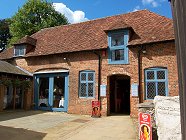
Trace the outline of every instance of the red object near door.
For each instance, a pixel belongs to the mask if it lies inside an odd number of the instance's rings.
[[[152,140],[152,130],[151,119],[151,115],[146,113],[139,113],[139,117],[138,115],[139,119],[139,130],[140,140]]]
[[[100,109],[100,101],[92,101],[92,117],[100,117],[101,116]]]

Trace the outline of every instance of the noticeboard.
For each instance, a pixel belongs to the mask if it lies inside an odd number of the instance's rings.
[[[131,85],[131,90],[132,96],[138,96],[138,84],[135,84],[135,83]]]
[[[100,85],[100,96],[105,97],[106,95],[106,85]]]

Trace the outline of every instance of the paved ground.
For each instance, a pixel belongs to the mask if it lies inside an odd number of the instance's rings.
[[[114,140],[137,140],[136,133],[132,120],[129,116],[113,116],[98,118],[91,118],[90,116],[80,115],[74,115],[58,112],[31,111],[21,111],[17,112],[6,112],[0,113],[0,139],[5,140]]]

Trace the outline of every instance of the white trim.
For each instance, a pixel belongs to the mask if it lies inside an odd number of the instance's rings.
[[[69,72],[69,70],[56,70],[54,71],[41,71],[33,73],[35,74],[40,74],[53,73],[62,73]]]
[[[18,66],[16,66],[16,67],[27,74],[31,76],[33,76],[33,74],[26,70]]]

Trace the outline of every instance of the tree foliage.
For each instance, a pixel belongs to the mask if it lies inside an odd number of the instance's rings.
[[[11,37],[9,29],[9,20],[7,19],[8,20],[2,19],[4,20],[0,20],[0,52],[4,50],[6,47],[8,43],[8,41]]]
[[[25,36],[26,35],[30,35],[44,28],[52,27],[60,25],[68,24],[68,21],[66,17],[60,13],[56,11],[52,5],[52,3],[48,2],[45,0],[28,0],[27,3],[24,4],[22,8],[20,8],[16,14],[12,17],[12,23],[10,26],[10,31],[12,36],[11,43],[14,43],[19,39]]]

